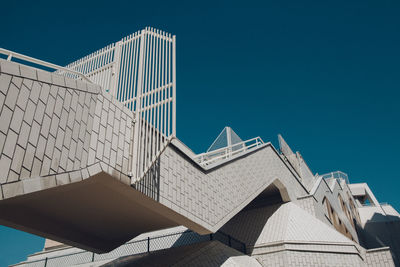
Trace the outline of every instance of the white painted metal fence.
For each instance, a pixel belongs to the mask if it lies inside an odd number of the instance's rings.
[[[176,48],[176,41],[175,36],[152,28],[145,29],[130,35],[117,42],[95,52],[66,66],[67,68],[83,74],[95,83],[100,85],[135,113],[135,122],[133,142],[131,169],[134,182],[142,178],[151,167],[168,144],[176,134]],[[73,78],[79,78],[77,75],[60,71],[57,73]]]
[[[193,159],[201,165],[206,166],[213,164],[222,160],[225,160],[246,152],[250,151],[259,147],[264,143],[260,137],[256,137],[251,139],[233,144],[211,151],[203,153],[196,155]]]
[[[87,77],[81,73],[61,66],[34,58],[25,55],[12,51],[6,49],[0,48],[0,54],[6,55],[7,57],[6,61],[10,61],[15,58],[31,63],[37,64],[39,66],[46,67],[48,68],[57,70],[58,73],[62,72],[69,76],[72,76],[86,81],[87,82],[92,83],[92,81]]]
[[[334,171],[336,172],[332,172],[324,174],[318,175],[321,177],[325,179],[333,178],[337,179],[341,179],[345,180],[348,185],[349,183],[348,175],[345,173],[341,171]]]
[[[297,157],[297,154],[293,152],[289,146],[280,134],[279,133],[278,138],[280,149],[282,153],[286,158],[290,164],[299,176],[301,179],[301,175],[300,164]]]
[[[115,88],[115,84],[112,83],[113,78],[118,75],[115,71],[117,66],[115,55],[116,51],[115,46],[117,45],[114,43],[97,51],[78,60],[67,65],[66,68],[84,74],[88,78],[94,83],[102,86],[105,90],[109,91],[111,88]],[[57,71],[58,74],[61,74],[67,77],[76,79],[80,78],[74,74],[69,72]]]

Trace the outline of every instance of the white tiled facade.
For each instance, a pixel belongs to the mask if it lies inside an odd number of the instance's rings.
[[[134,266],[161,265],[169,263],[173,266],[396,266],[400,246],[398,239],[400,230],[398,213],[390,206],[363,207],[361,201],[364,195],[340,179],[327,179],[312,175],[300,153],[289,159],[268,143],[254,150],[209,168],[202,167],[192,159],[192,153],[182,148],[179,139],[168,145],[156,163],[159,172],[151,172],[143,179],[132,184],[128,172],[133,131],[135,122],[133,113],[99,87],[21,65],[0,60],[0,202],[56,187],[80,182],[99,173],[107,173],[110,179],[118,179],[133,190],[141,192],[169,212],[180,216],[188,228],[192,227],[202,235],[220,231],[245,244],[248,250],[244,253],[212,239],[202,244],[170,248],[156,253],[133,255],[129,259]],[[54,257],[56,251],[59,256],[82,250],[69,247],[49,249],[30,257],[22,266],[34,266],[30,261]],[[108,262],[104,260],[91,263],[78,263],[82,266],[99,266]],[[117,254],[107,260],[118,266],[121,260]],[[170,234],[175,229],[159,230],[158,235]],[[141,238],[154,237],[154,233],[142,233]],[[390,236],[383,228],[394,230]],[[40,260],[35,266],[44,266]],[[300,167],[293,167],[297,160]]]

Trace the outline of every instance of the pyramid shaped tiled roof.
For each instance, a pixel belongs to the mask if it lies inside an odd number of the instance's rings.
[[[244,211],[233,218],[227,225],[222,228],[222,231],[229,233],[249,245],[254,245],[277,242],[290,241],[313,243],[313,242],[338,243],[355,244],[351,240],[323,222],[319,220],[292,202],[276,205]],[[249,225],[244,222],[252,221],[254,225]]]

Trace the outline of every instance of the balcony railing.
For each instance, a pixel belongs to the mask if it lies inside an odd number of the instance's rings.
[[[251,139],[237,143],[218,149],[204,153],[196,155],[193,159],[202,166],[206,166],[215,163],[219,161],[228,159],[248,151],[253,150],[264,144],[263,140],[259,137],[256,137]]]
[[[333,178],[338,179],[344,179],[348,185],[349,183],[348,175],[346,173],[339,171],[334,171],[336,172],[332,172],[320,175],[319,176],[325,179]]]
[[[56,70],[57,71],[61,71],[82,79],[88,82],[92,83],[92,82],[89,78],[79,71],[74,70],[67,67],[64,67],[51,63],[27,56],[22,54],[11,51],[6,49],[0,48],[0,54],[6,55],[7,57],[6,61],[10,61],[14,58],[41,66]]]

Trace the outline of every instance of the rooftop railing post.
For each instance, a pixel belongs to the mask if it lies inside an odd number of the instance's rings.
[[[173,100],[173,105],[172,110],[173,108],[172,121],[172,135],[175,136],[176,136],[176,37],[177,36],[173,35],[172,42],[172,47],[173,45],[172,52],[172,72]]]
[[[143,29],[140,34],[140,46],[138,62],[139,61],[138,71],[137,94],[137,102],[135,106],[135,119],[136,123],[134,131],[133,150],[131,173],[132,174],[131,183],[134,183],[139,178],[138,172],[139,172],[138,168],[139,163],[138,154],[140,140],[139,139],[140,134],[142,126],[142,115],[141,111],[142,105],[143,81],[143,76],[144,54],[144,44],[147,31]]]
[[[116,99],[117,95],[118,86],[119,78],[120,66],[122,45],[122,41],[120,41],[115,44],[114,59],[114,61],[112,67],[112,73],[110,85],[110,90],[111,93]]]

